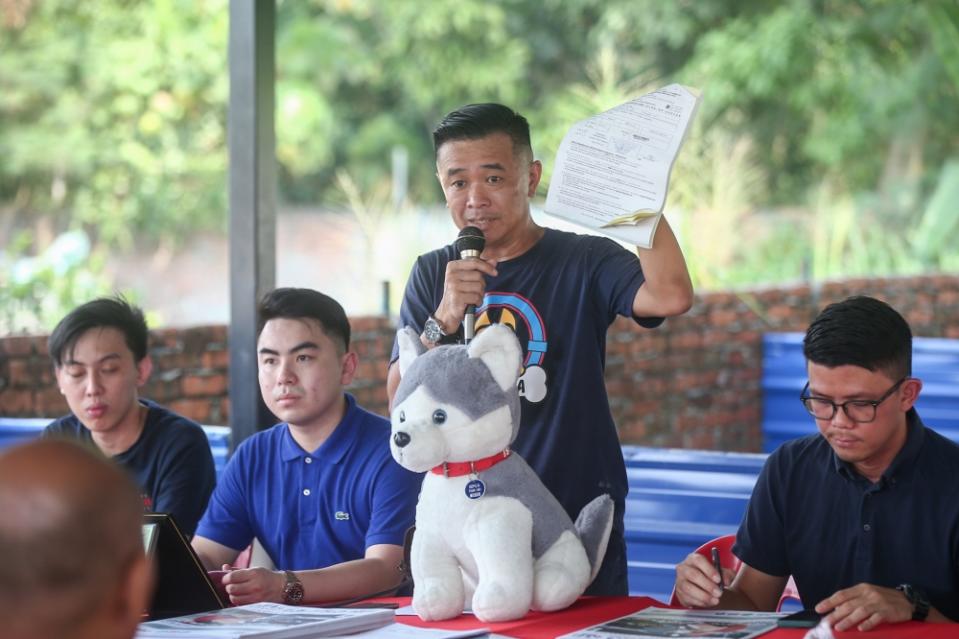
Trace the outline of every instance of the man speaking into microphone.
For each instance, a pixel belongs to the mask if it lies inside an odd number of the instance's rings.
[[[521,427],[513,448],[526,459],[574,520],[581,508],[598,494],[609,493],[617,506],[607,557],[587,594],[626,595],[628,590],[623,520],[627,483],[625,467],[604,384],[606,331],[617,315],[629,316],[645,328],[657,327],[665,317],[684,313],[691,307],[693,292],[683,255],[666,219],[660,220],[651,249],[638,249],[638,256],[609,239],[563,232],[538,226],[530,215],[530,198],[535,195],[542,173],[542,164],[533,157],[527,120],[509,108],[495,103],[465,106],[447,115],[433,133],[437,174],[456,228],[475,227],[486,239],[478,257],[464,257],[455,243],[420,256],[412,269],[400,311],[400,326],[414,326],[426,348],[464,341],[464,318],[471,307],[477,333],[492,323],[506,324],[515,331],[526,353],[519,389],[522,398]],[[388,377],[388,392],[391,402],[400,378],[395,344]]]

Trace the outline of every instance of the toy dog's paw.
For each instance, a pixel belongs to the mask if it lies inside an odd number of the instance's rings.
[[[462,613],[464,602],[461,595],[457,595],[456,588],[449,588],[450,584],[440,580],[416,581],[412,602],[413,609],[420,618],[425,621],[435,621],[453,618]]]
[[[472,609],[476,617],[484,622],[493,622],[517,619],[522,617],[529,611],[531,592],[518,592],[514,589],[510,589],[494,581],[480,582],[475,592],[472,601]]]
[[[572,573],[564,566],[557,563],[547,563],[536,566],[535,573],[533,598],[531,608],[538,611],[554,611],[564,609],[573,603],[584,590],[587,584],[583,580],[582,575]]]

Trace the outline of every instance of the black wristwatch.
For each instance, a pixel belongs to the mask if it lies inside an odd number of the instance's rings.
[[[431,314],[424,323],[423,338],[430,348],[441,344],[448,335],[443,330],[437,319]]]
[[[931,604],[921,590],[909,584],[901,584],[896,586],[896,590],[901,591],[913,606],[912,620],[919,621],[923,621],[927,618]]]
[[[284,603],[292,605],[297,605],[301,603],[304,597],[304,590],[302,582],[296,576],[292,571],[286,570],[284,573],[286,578],[286,582],[283,589],[283,599]]]

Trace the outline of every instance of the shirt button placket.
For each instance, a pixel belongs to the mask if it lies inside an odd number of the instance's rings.
[[[316,521],[318,515],[319,501],[319,495],[313,495],[312,488],[318,484],[319,464],[315,464],[312,456],[304,456],[301,475],[303,480],[302,496],[301,501],[302,507],[300,511],[303,515],[303,521],[307,523],[312,523]]]

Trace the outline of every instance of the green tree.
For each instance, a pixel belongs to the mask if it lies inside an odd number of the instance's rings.
[[[151,235],[171,242],[191,230],[223,225],[225,205],[225,105],[228,81],[225,71],[227,23],[226,0],[156,0],[150,3],[115,0],[82,4],[65,0],[14,2],[24,10],[19,19],[8,19],[0,32],[4,54],[0,59],[0,159],[0,198],[20,223],[30,223],[41,216],[55,216],[58,227],[80,226],[89,230],[97,243],[128,248],[137,236]]]
[[[958,228],[954,181],[959,132],[959,6],[952,0],[905,3],[892,0],[712,0],[708,2],[663,2],[659,0],[402,0],[297,0],[277,4],[277,155],[280,198],[293,203],[342,202],[337,175],[348,175],[360,200],[369,202],[389,179],[392,149],[404,146],[410,156],[410,201],[439,203],[429,131],[445,112],[469,102],[500,101],[516,107],[533,123],[534,147],[547,166],[544,194],[554,153],[570,123],[677,79],[703,90],[704,99],[695,129],[674,171],[669,208],[687,213],[687,248],[701,284],[718,285],[848,273],[906,272],[955,264],[937,230]],[[0,228],[33,227],[31,252],[40,251],[65,229],[83,228],[93,240],[93,255],[144,243],[174,243],[195,230],[225,227],[228,0],[106,0],[88,4],[59,0],[0,0]],[[697,241],[696,230],[715,229]],[[768,213],[786,207],[796,214]]]

